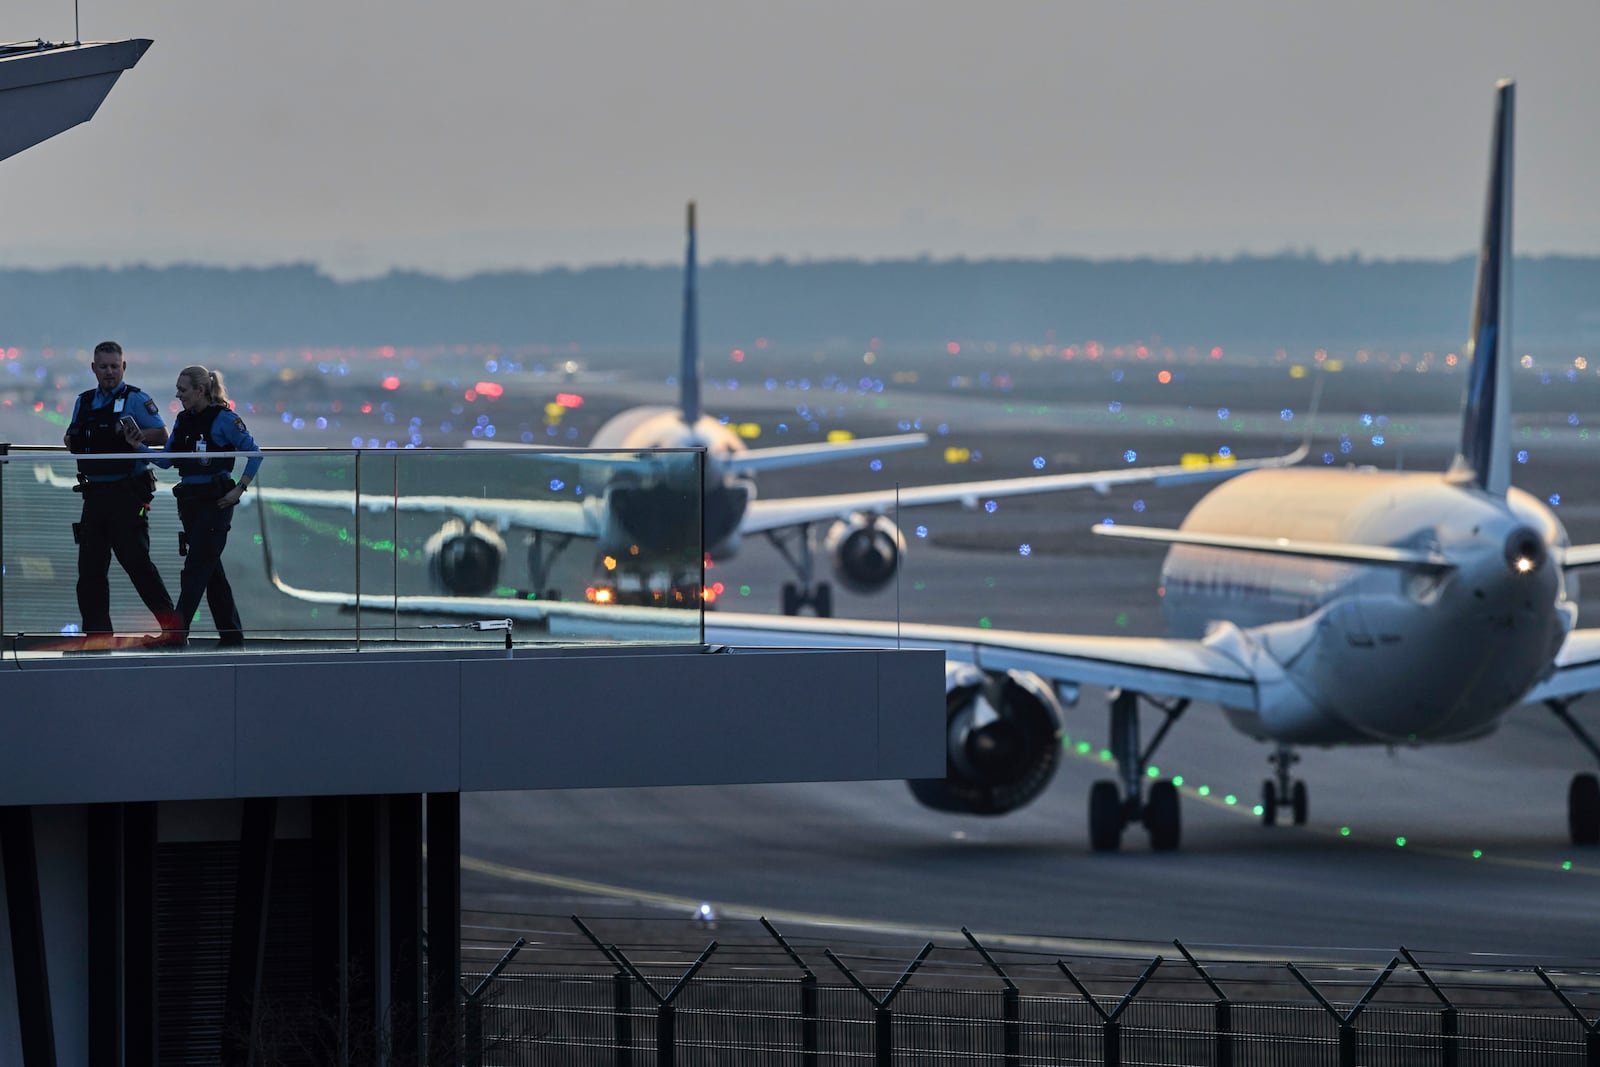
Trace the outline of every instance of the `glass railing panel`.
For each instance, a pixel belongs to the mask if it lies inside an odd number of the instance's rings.
[[[556,452],[515,449],[409,450],[393,453],[392,482],[395,552],[387,561],[390,574],[363,573],[364,627],[382,627],[383,597],[390,597],[388,623],[395,639],[482,642],[476,625],[509,618],[514,644],[699,642],[704,582],[700,453],[689,450],[636,453]],[[376,471],[363,469],[362,488],[374,497],[385,489]]]
[[[271,450],[236,509],[221,564],[234,593],[250,652],[369,648],[699,642],[704,601],[702,454],[694,451],[611,453],[516,450]],[[10,654],[56,655],[83,650],[145,654],[158,646],[159,624],[115,559],[108,570],[114,638],[105,642],[85,637],[76,594],[78,555],[72,532],[83,508],[76,457],[57,449],[14,449],[0,460],[0,623]],[[174,604],[180,597],[183,565],[174,471],[155,470],[156,491],[148,512],[150,555]],[[204,599],[190,625],[186,653],[212,651],[220,635]],[[118,459],[86,457],[88,467]]]

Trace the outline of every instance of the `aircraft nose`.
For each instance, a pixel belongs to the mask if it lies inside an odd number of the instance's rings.
[[[1533,574],[1540,570],[1548,557],[1548,552],[1543,540],[1533,529],[1524,526],[1513,529],[1506,539],[1504,549],[1504,556],[1509,569],[1516,574]]]

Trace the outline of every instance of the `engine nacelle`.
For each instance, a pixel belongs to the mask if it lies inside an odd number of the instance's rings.
[[[423,551],[430,577],[436,588],[454,596],[480,596],[492,593],[498,583],[500,568],[506,553],[505,541],[494,529],[479,521],[474,521],[469,525],[460,519],[451,519],[424,543]]]
[[[1018,809],[1035,799],[1052,779],[1060,762],[1063,731],[1061,706],[1049,684],[1035,674],[1019,671],[985,672],[970,664],[947,663],[947,771],[945,779],[915,779],[907,783],[919,803],[938,811],[997,816]]]
[[[836,521],[827,532],[823,544],[839,583],[856,593],[869,593],[881,588],[894,577],[906,544],[898,527],[885,516],[866,513],[854,513],[849,519]]]

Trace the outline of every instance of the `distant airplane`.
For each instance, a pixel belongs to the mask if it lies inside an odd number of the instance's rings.
[[[1062,730],[1055,686],[1112,686],[1109,742],[1120,778],[1095,782],[1089,797],[1089,834],[1095,851],[1116,850],[1126,827],[1142,822],[1156,851],[1175,849],[1180,843],[1179,793],[1171,779],[1145,784],[1151,758],[1166,733],[1193,700],[1218,704],[1234,728],[1275,746],[1260,805],[1268,826],[1285,806],[1296,825],[1307,820],[1307,788],[1290,774],[1297,745],[1411,745],[1482,738],[1519,705],[1544,703],[1597,759],[1600,748],[1567,708],[1600,684],[1600,629],[1574,629],[1577,609],[1565,590],[1568,571],[1600,564],[1600,544],[1572,546],[1562,524],[1543,502],[1510,486],[1511,268],[1514,85],[1503,81],[1497,88],[1485,226],[1478,273],[1459,455],[1445,474],[1329,468],[1257,471],[1224,483],[1199,500],[1176,531],[1101,524],[1097,534],[1171,544],[1161,574],[1161,595],[1174,637],[1165,639],[1010,633],[950,627],[884,625],[707,614],[705,640],[720,643],[907,645],[946,648],[950,745],[946,780],[910,783],[919,801],[942,810],[987,814],[1011,811],[1036,797],[1055,773]],[[1600,845],[1600,783],[1592,772],[1574,776],[1568,795],[1569,833],[1575,845]],[[1140,738],[1140,698],[1166,718],[1148,744]]]
[[[698,333],[695,207],[689,203],[678,407],[637,407],[618,414],[599,428],[586,451],[560,450],[553,460],[606,468],[611,479],[581,500],[528,500],[458,496],[400,497],[398,510],[448,516],[423,548],[435,587],[443,596],[479,600],[497,587],[507,550],[503,534],[516,527],[529,531],[529,588],[540,605],[531,611],[545,619],[558,597],[548,586],[549,567],[574,538],[594,539],[597,563],[587,599],[603,604],[701,603],[704,558],[718,563],[735,555],[746,535],[763,534],[788,562],[796,578],[782,587],[780,609],[789,616],[808,606],[820,617],[832,615],[832,585],[816,579],[816,552],[825,553],[836,580],[861,594],[883,589],[895,576],[907,542],[887,513],[900,508],[954,501],[974,506],[982,499],[1085,488],[1103,492],[1115,485],[1207,482],[1300,461],[1305,449],[1284,456],[1195,465],[1185,464],[907,487],[808,497],[757,499],[755,473],[926,445],[928,437],[921,433],[750,450],[735,431],[702,411]],[[352,507],[352,494],[337,490],[263,487],[254,495],[265,501],[302,506]],[[704,476],[692,464],[651,460],[643,450],[692,449],[704,452]],[[690,546],[669,544],[671,530],[696,529],[702,535]],[[657,522],[663,509],[700,506],[699,513]],[[391,500],[367,499],[370,509],[390,510]],[[370,602],[389,611],[397,605],[392,596]],[[442,598],[400,598],[410,604]]]

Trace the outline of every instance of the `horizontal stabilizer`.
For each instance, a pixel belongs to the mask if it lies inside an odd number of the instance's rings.
[[[816,464],[871,453],[901,450],[925,446],[930,440],[925,433],[908,434],[835,442],[827,442],[757,449],[731,455],[722,460],[725,469],[738,474]]]
[[[1573,569],[1600,566],[1600,544],[1572,545],[1562,550],[1559,555],[1561,566],[1566,569]]]
[[[1100,524],[1091,528],[1095,534],[1138,540],[1267,553],[1328,560],[1334,562],[1385,565],[1443,571],[1453,569],[1455,564],[1442,554],[1430,550],[1331,542],[1300,541],[1284,538],[1212,534],[1146,527]]]

